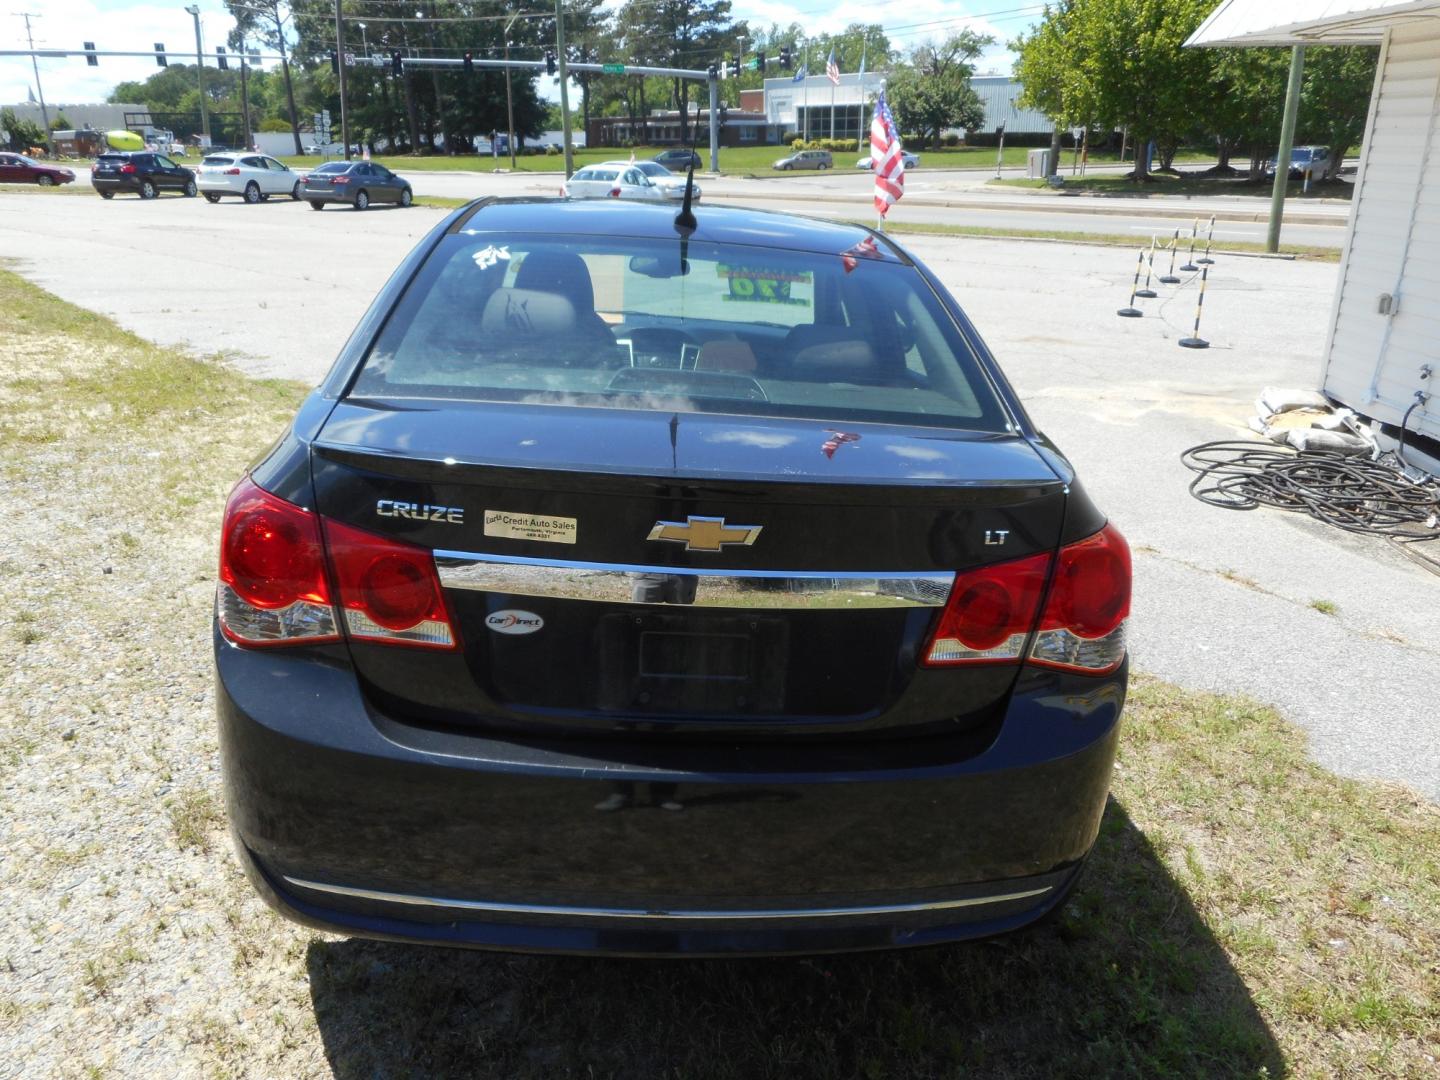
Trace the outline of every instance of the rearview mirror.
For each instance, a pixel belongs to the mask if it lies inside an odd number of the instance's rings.
[[[629,261],[630,272],[651,278],[666,279],[688,274],[690,269],[688,260],[680,261],[673,258],[648,255],[634,255]]]

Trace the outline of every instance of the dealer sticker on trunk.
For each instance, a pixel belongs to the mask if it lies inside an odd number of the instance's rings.
[[[553,543],[572,544],[577,543],[577,519],[573,518],[528,514],[486,509],[484,513],[484,532],[486,536]]]

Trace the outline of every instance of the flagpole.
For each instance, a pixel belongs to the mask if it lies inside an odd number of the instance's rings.
[[[809,121],[810,117],[808,107],[808,82],[809,78],[808,65],[810,40],[806,39],[806,46],[805,61],[802,66],[805,74],[803,89],[803,105],[804,111],[803,138],[808,144],[809,138]]]
[[[857,139],[857,153],[863,151],[863,139],[865,133],[863,119],[863,109],[865,93],[863,84],[868,46],[868,40],[862,38],[862,57],[857,78],[857,98],[859,105],[859,131]]]

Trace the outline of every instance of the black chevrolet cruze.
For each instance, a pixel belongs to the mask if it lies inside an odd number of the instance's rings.
[[[214,640],[227,805],[240,857],[257,890],[282,913],[309,926],[356,936],[513,950],[651,955],[815,952],[929,944],[1003,932],[1037,920],[1065,900],[1098,833],[1125,695],[1130,559],[1125,541],[1083,493],[1068,462],[1034,427],[970,322],[932,274],[889,238],[855,226],[709,206],[678,229],[673,205],[486,199],[450,214],[401,265],[283,437],[250,469],[225,506]]]

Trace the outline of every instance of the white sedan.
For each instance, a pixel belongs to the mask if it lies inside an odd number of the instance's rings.
[[[562,188],[562,195],[571,198],[603,198],[608,197],[646,201],[665,201],[668,197],[666,191],[645,175],[637,166],[626,163],[612,163],[587,166],[575,172]]]
[[[222,196],[237,196],[252,204],[268,199],[272,195],[287,195],[298,200],[302,177],[287,166],[273,158],[257,153],[230,152],[210,154],[204,157],[197,171],[197,182],[200,191],[209,202],[217,204]]]
[[[902,150],[902,160],[904,168],[907,170],[918,167],[920,160],[918,155],[910,152]],[[867,156],[858,160],[855,167],[858,169],[869,170],[873,168],[873,162],[871,157]]]
[[[601,163],[600,168],[636,169],[662,190],[667,198],[678,201],[683,199],[686,182],[685,174],[676,174],[656,161],[615,161]],[[695,184],[693,191],[693,201],[699,201],[702,195],[700,184]]]

